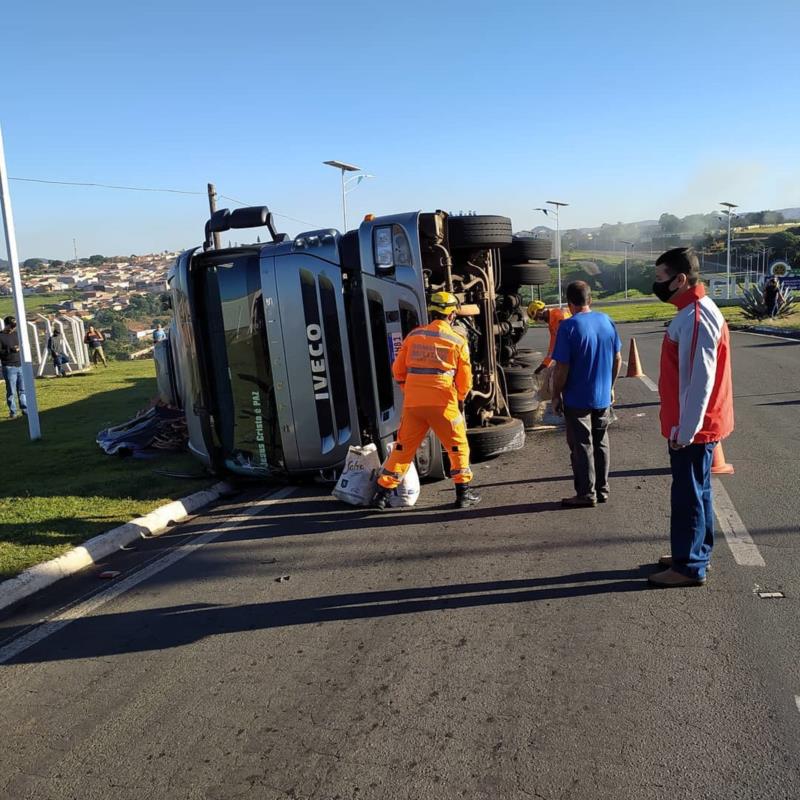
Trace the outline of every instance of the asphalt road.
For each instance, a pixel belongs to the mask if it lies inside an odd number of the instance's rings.
[[[766,566],[740,567],[720,535],[708,585],[686,590],[651,590],[645,580],[658,556],[667,551],[668,485],[666,447],[657,432],[657,397],[640,379],[621,380],[612,443],[612,498],[608,506],[563,512],[557,502],[571,490],[566,447],[559,432],[530,435],[525,450],[475,468],[485,503],[465,513],[450,509],[451,487],[428,485],[416,509],[379,515],[342,506],[312,485],[258,505],[253,495],[230,502],[170,534],[108,562],[123,573],[111,587],[92,570],[54,589],[0,624],[0,658],[19,648],[0,670],[3,745],[0,757],[0,797],[21,800],[116,798],[228,799],[503,798],[643,798],[797,798],[800,794],[800,669],[797,657],[800,573],[797,453],[800,442],[800,343],[733,334],[737,429],[724,448],[737,473],[721,479]],[[656,381],[661,325],[620,325],[624,341],[635,334],[648,376]],[[31,623],[88,594],[91,600],[42,625]],[[783,591],[784,599],[760,599],[759,590]],[[96,592],[125,589],[107,599]]]

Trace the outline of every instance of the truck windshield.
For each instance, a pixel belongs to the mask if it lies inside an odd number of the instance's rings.
[[[240,255],[214,256],[203,260],[197,273],[198,299],[200,308],[198,338],[202,338],[210,393],[210,402],[215,431],[226,468],[240,474],[263,476],[284,465],[274,392],[274,384],[267,343],[258,254],[254,252]]]

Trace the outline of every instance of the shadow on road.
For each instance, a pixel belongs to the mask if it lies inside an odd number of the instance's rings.
[[[173,648],[191,644],[209,636],[337,621],[369,619],[427,612],[464,609],[650,590],[645,578],[655,569],[648,565],[634,569],[585,572],[549,577],[364,592],[231,606],[193,604],[92,616],[75,620],[59,643],[48,640],[20,654],[12,663],[34,663],[104,657]]]
[[[476,488],[480,489],[485,487],[506,486],[518,484],[531,484],[553,482],[573,482],[573,475],[563,475],[561,476],[551,476],[490,483],[476,483]],[[669,468],[652,468],[611,471],[609,475],[610,479],[632,477],[641,477],[667,475],[671,474]],[[541,504],[544,505],[554,505],[552,504]],[[556,504],[559,508],[561,504]]]
[[[744,347],[751,348],[779,347],[791,346],[795,346],[800,345],[800,340],[795,341],[787,341],[769,342],[754,344],[744,345]]]

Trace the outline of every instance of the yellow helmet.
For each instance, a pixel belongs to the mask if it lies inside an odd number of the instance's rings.
[[[428,311],[433,312],[437,312],[443,314],[449,314],[458,309],[459,305],[458,299],[451,292],[441,291],[433,294],[430,299],[428,307]]]
[[[535,318],[537,314],[545,309],[547,304],[540,300],[536,300],[529,304],[527,310],[528,316],[533,319]]]

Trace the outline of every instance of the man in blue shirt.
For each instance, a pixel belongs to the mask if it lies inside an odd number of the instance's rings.
[[[559,328],[552,357],[556,364],[553,391],[553,404],[555,412],[564,414],[568,446],[570,450],[576,495],[562,500],[563,507],[594,507],[597,502],[605,503],[609,495],[609,448],[608,431],[614,384],[621,366],[621,342],[613,323],[606,314],[591,311],[591,289],[587,283],[578,280],[567,287],[566,295],[572,317],[562,322]]]

